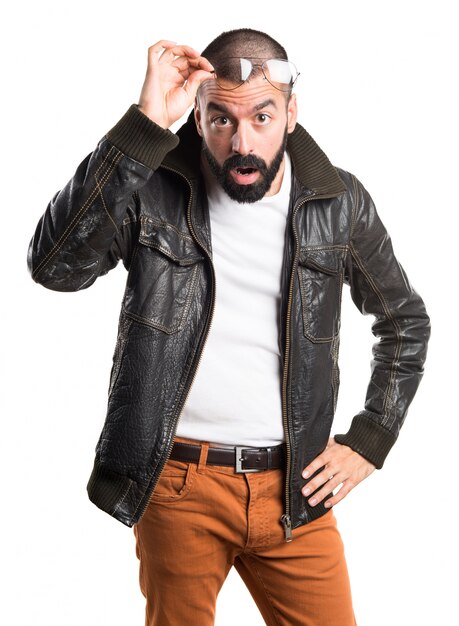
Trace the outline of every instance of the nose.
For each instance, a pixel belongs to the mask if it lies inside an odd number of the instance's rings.
[[[233,152],[242,155],[247,155],[253,152],[254,148],[253,147],[252,137],[249,126],[241,123],[238,123],[237,129],[232,138],[232,148]]]

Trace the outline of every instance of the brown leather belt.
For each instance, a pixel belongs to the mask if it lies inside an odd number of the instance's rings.
[[[273,447],[267,447],[255,448],[240,446],[236,446],[233,448],[208,447],[207,463],[217,465],[234,466],[236,473],[254,472],[269,469],[283,468],[285,463],[285,444],[283,443]],[[172,451],[170,457],[177,460],[185,461],[198,462],[200,457],[201,446],[177,441],[173,443]]]

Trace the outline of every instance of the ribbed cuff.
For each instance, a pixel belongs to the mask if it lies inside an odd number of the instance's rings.
[[[137,104],[132,104],[124,115],[118,122],[106,135],[111,142],[123,153],[154,170],[159,167],[167,153],[176,147],[179,142],[179,138],[169,130],[158,125],[140,111]]]
[[[101,465],[96,458],[93,467],[87,486],[88,497],[97,507],[112,515],[122,500],[127,491],[130,487],[132,480],[108,469]]]
[[[396,440],[396,436],[387,429],[381,426],[374,420],[363,413],[360,413],[354,417],[349,430],[346,434],[338,434],[333,436],[336,442],[350,447],[371,462],[377,469],[381,469],[389,452]]]

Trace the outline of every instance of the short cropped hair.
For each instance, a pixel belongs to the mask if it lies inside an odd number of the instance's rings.
[[[260,31],[248,28],[243,28],[224,32],[217,37],[203,50],[202,55],[206,58],[213,64],[217,64],[223,61],[229,56],[239,56],[251,59],[264,58],[279,58],[288,60],[288,56],[284,47],[269,35]]]
[[[282,45],[269,35],[263,32],[249,28],[243,28],[226,31],[222,33],[213,40],[202,52],[202,56],[209,60],[212,65],[219,68],[219,76],[233,82],[239,80],[239,74],[235,74],[237,66],[227,61],[231,57],[242,57],[252,60],[266,59],[275,58],[288,60],[287,52]],[[288,101],[291,91],[291,89],[285,93]]]

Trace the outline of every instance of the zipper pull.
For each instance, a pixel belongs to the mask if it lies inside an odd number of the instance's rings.
[[[284,527],[285,535],[285,541],[288,542],[292,541],[292,537],[291,520],[289,515],[287,514],[283,514],[280,519],[281,522]]]

